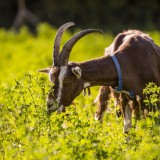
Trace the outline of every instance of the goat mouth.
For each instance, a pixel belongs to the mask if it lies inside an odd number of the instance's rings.
[[[65,106],[56,104],[54,103],[49,103],[51,104],[47,104],[48,112],[49,115],[52,113],[57,111],[57,113],[60,113],[65,111]]]
[[[47,99],[47,112],[49,115],[54,112],[61,113],[61,112],[65,112],[66,105],[67,106],[68,106],[72,104],[74,102],[69,103],[69,102],[64,104],[60,103],[57,103],[59,102],[52,100],[54,99]]]

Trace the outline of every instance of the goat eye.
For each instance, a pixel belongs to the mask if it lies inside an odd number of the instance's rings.
[[[69,77],[65,77],[64,81],[70,81],[71,78]]]

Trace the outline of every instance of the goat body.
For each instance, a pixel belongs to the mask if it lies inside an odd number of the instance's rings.
[[[139,113],[143,108],[144,117],[146,117],[147,112],[148,114],[148,109],[146,108],[145,107],[143,103],[144,97],[142,93],[143,88],[144,88],[146,83],[149,82],[147,79],[151,79],[150,81],[155,82],[159,85],[160,71],[159,63],[158,59],[160,58],[160,52],[159,47],[154,44],[154,42],[148,35],[141,32],[137,30],[130,30],[123,33],[121,33],[117,36],[112,44],[107,48],[106,47],[105,55],[108,56],[115,54],[116,55],[118,51],[122,54],[127,54],[125,51],[126,48],[129,48],[129,53],[128,54],[135,54],[135,59],[126,58],[129,60],[120,65],[126,64],[126,67],[127,67],[131,65],[134,66],[128,70],[130,71],[127,71],[128,69],[124,67],[122,70],[123,72],[123,79],[126,79],[125,78],[125,74],[129,82],[130,79],[130,83],[128,82],[127,86],[132,84],[132,83],[136,85],[133,86],[132,90],[134,93],[135,97],[134,101],[127,95],[123,93],[115,93],[111,87],[105,86],[101,87],[98,95],[96,99],[98,103],[98,109],[95,116],[95,119],[99,119],[102,123],[103,114],[107,108],[107,104],[108,104],[106,100],[108,99],[110,94],[113,96],[116,102],[116,106],[117,104],[120,106],[121,112],[124,117],[124,120],[125,120],[125,110],[130,109],[136,118],[140,116]],[[135,50],[135,52],[131,51],[130,50],[131,48],[135,49],[135,47],[138,47],[138,42],[140,46],[139,48],[142,50],[144,46],[144,51],[142,51],[142,53]],[[129,115],[128,119],[130,122],[129,126],[128,123],[125,127],[124,125],[124,130],[128,130],[131,126],[131,118]],[[141,45],[144,44],[148,45],[149,51],[145,46]],[[136,64],[137,60],[136,55],[139,60],[139,64]],[[125,57],[130,57],[130,55],[125,55]],[[132,76],[135,81],[135,83],[134,82],[133,83]],[[131,90],[131,85],[129,88],[125,88]],[[149,58],[145,58],[146,54]],[[130,60],[131,64],[127,64]],[[143,61],[143,58],[148,60]],[[139,56],[136,54],[141,54],[141,56]],[[144,77],[140,77],[144,75],[146,76]],[[152,53],[154,57],[152,57]],[[150,57],[152,58],[150,61]],[[156,61],[156,57],[158,58]],[[136,80],[135,78],[136,75]],[[125,80],[123,81],[126,82]],[[125,121],[124,122],[126,125]],[[124,89],[124,85],[123,88]]]

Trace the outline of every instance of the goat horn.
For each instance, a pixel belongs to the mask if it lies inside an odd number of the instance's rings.
[[[102,34],[102,31],[95,29],[89,29],[85,30],[84,30],[80,32],[79,32],[70,39],[64,46],[60,54],[59,61],[59,66],[64,66],[68,64],[68,61],[70,53],[73,47],[79,39],[80,39],[84,36],[88,34],[96,32]]]
[[[58,64],[59,59],[60,45],[61,39],[64,31],[71,26],[76,25],[72,22],[67,22],[69,23],[66,23],[60,27],[58,31],[57,32],[54,43],[54,47],[52,48],[54,49],[53,54],[53,60],[54,58],[53,62],[54,61],[53,65],[57,66]]]

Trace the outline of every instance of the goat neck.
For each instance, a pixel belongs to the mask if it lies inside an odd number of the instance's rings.
[[[116,69],[114,64],[110,56],[105,56],[103,57],[87,61],[80,63],[79,64],[79,65],[82,70],[82,79],[86,82],[90,83],[90,86],[97,86],[95,85],[102,86],[116,86],[118,83],[118,78]]]

